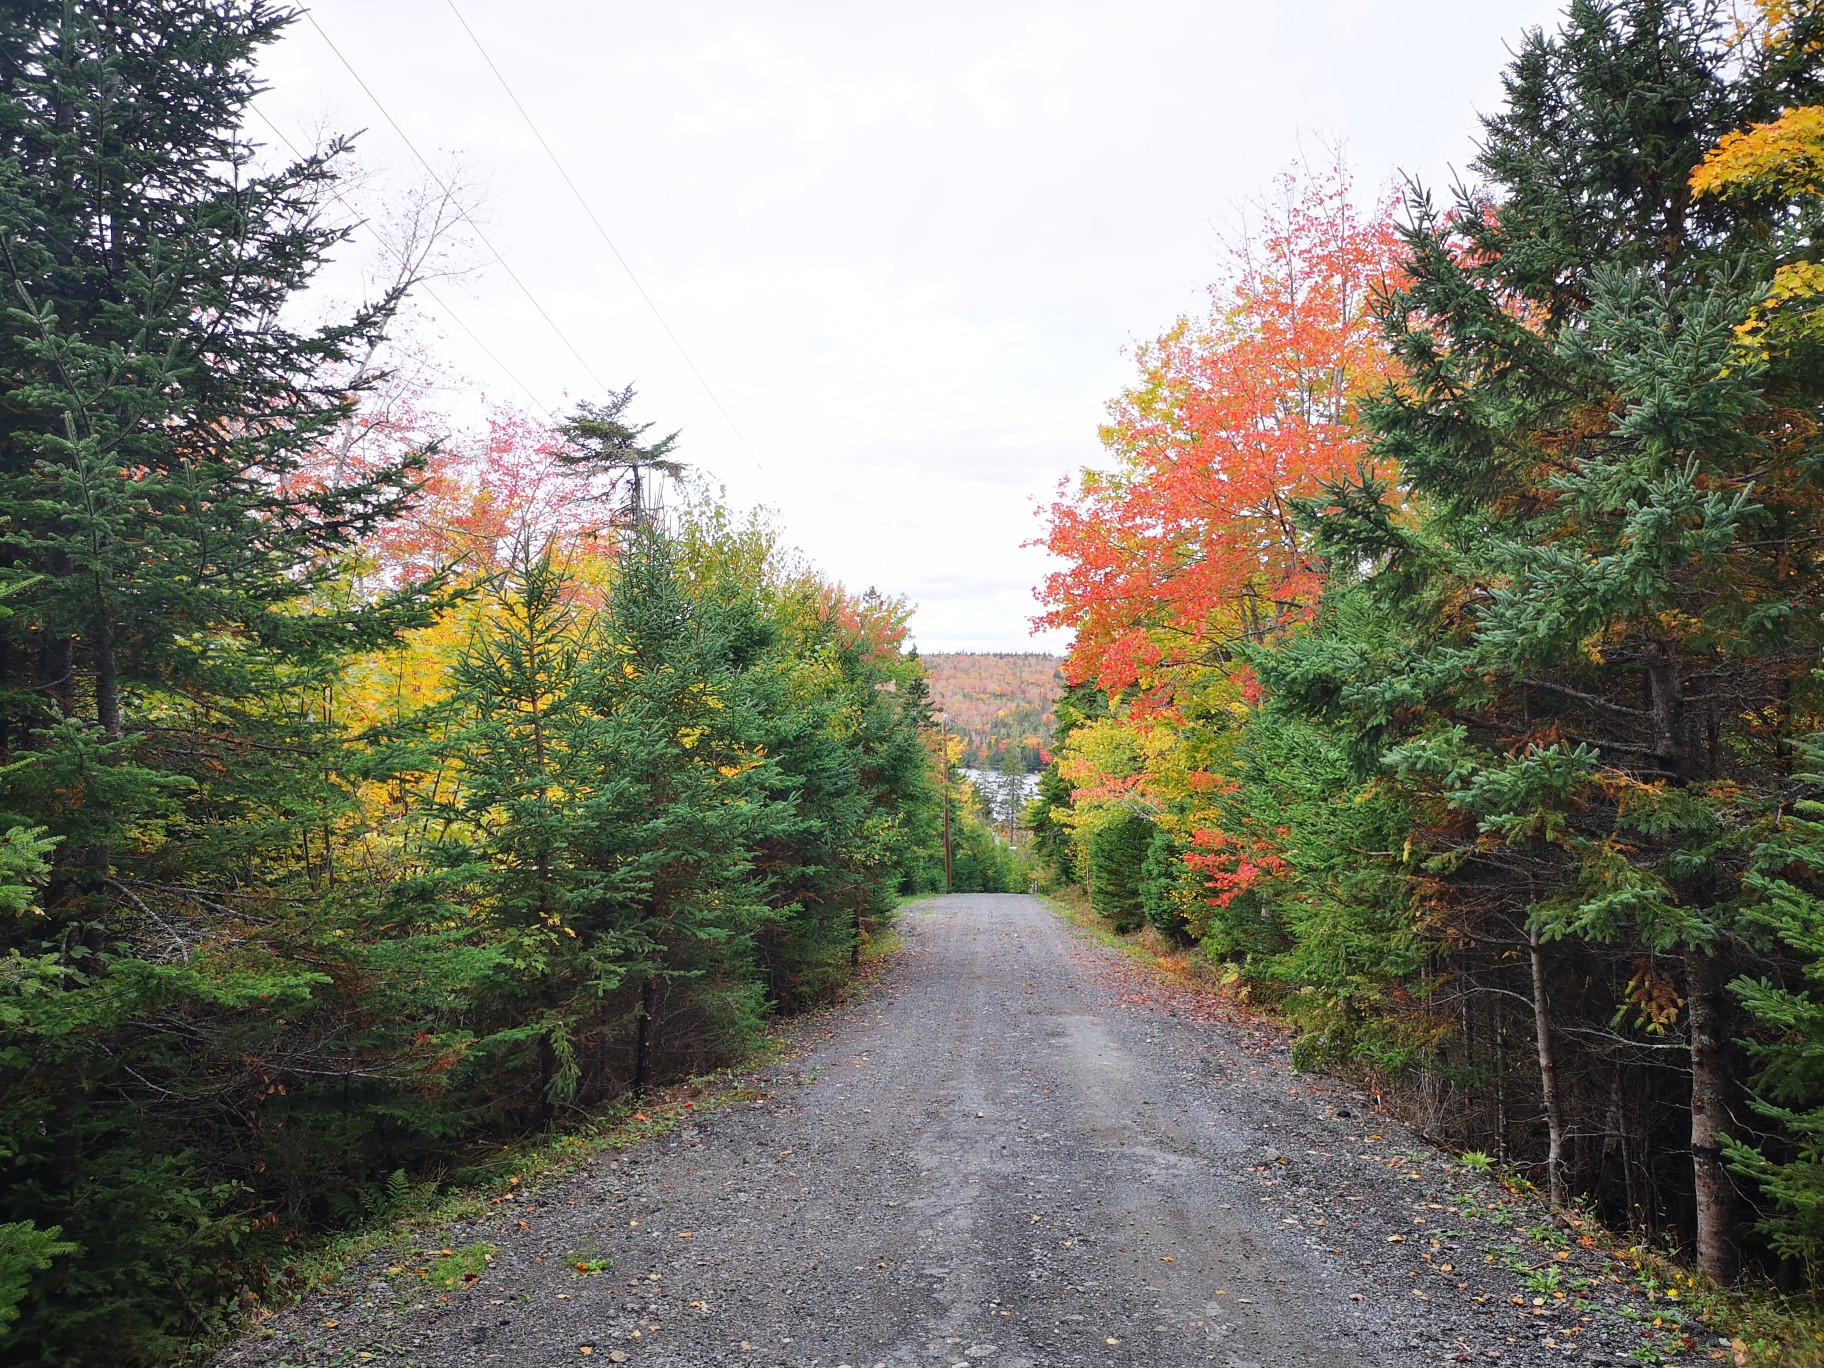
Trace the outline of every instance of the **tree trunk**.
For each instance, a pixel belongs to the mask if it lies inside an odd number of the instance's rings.
[[[652,1024],[656,999],[655,980],[649,974],[642,983],[639,1012],[636,1029],[636,1048],[635,1069],[632,1090],[636,1096],[643,1095],[649,1084],[651,1075]]]
[[[1496,1059],[1495,1081],[1496,1099],[1495,1157],[1505,1162],[1508,1152],[1507,1062],[1504,1003],[1502,997],[1496,997],[1494,1004],[1494,1035]]]
[[[1649,692],[1651,721],[1654,732],[1655,748],[1664,768],[1681,784],[1698,777],[1687,742],[1685,709],[1680,662],[1675,649],[1670,643],[1655,642],[1648,658],[1646,676]]]
[[[1565,1200],[1562,1172],[1564,1132],[1562,1109],[1557,1087],[1555,1058],[1550,1027],[1549,1002],[1546,989],[1544,959],[1537,928],[1530,928],[1528,934],[1533,993],[1535,1033],[1543,1108],[1548,1131],[1547,1182],[1548,1199],[1553,1209],[1563,1208]]]
[[[94,649],[95,655],[96,719],[105,734],[112,739],[121,736],[122,725],[118,670],[111,625],[104,623],[99,629]]]
[[[1696,948],[1687,954],[1687,1005],[1692,1080],[1691,1103],[1691,1147],[1693,1159],[1696,1217],[1696,1251],[1698,1267],[1706,1275],[1723,1284],[1733,1280],[1738,1268],[1733,1226],[1734,1191],[1724,1165],[1720,1141],[1728,1115],[1725,1037],[1720,1008],[1724,982],[1719,958]]]
[[[548,1124],[556,1120],[557,1104],[552,1094],[558,1066],[557,1054],[548,1029],[540,1036],[538,1053],[540,1082],[539,1087],[539,1114],[542,1120]]]

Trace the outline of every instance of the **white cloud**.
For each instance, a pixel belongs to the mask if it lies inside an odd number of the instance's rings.
[[[1045,569],[1030,508],[1080,463],[1096,460],[1095,424],[1127,373],[1122,347],[1203,303],[1202,286],[1221,268],[1220,225],[1315,139],[1343,130],[1364,185],[1386,184],[1402,169],[1439,184],[1472,156],[1476,109],[1496,105],[1506,43],[1556,15],[1551,0],[1383,0],[1382,4],[1160,0],[852,5],[826,0],[716,0],[660,6],[556,0],[457,0],[757,454],[749,457],[576,205],[442,0],[317,0],[312,12],[425,153],[461,149],[491,180],[486,230],[607,384],[639,382],[645,416],[684,431],[685,450],[743,501],[773,503],[811,558],[849,583],[917,596],[921,645],[1025,648],[1031,586]],[[407,168],[411,159],[307,22],[270,54],[263,107],[282,128],[367,128],[361,156]],[[440,293],[547,405],[590,396],[594,384],[497,267]],[[444,326],[453,359],[487,391],[509,398],[514,389],[456,327]]]

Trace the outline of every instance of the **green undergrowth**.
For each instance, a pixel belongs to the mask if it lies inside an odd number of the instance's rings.
[[[495,1250],[481,1241],[455,1249],[431,1248],[452,1225],[484,1218],[507,1197],[539,1191],[582,1170],[606,1154],[627,1150],[670,1135],[686,1123],[699,1123],[761,1096],[745,1081],[754,1071],[790,1061],[795,1037],[812,1033],[823,1019],[871,992],[904,942],[889,919],[864,940],[855,973],[816,1009],[774,1022],[763,1041],[741,1058],[719,1069],[652,1090],[642,1100],[625,1099],[596,1114],[472,1155],[441,1184],[425,1183],[386,1191],[386,1203],[354,1228],[299,1242],[293,1263],[271,1297],[250,1297],[237,1333],[194,1346],[189,1362],[203,1363],[236,1335],[256,1331],[259,1323],[316,1293],[330,1290],[356,1266],[378,1256],[391,1256],[397,1268],[424,1268],[427,1281],[440,1292],[454,1290],[474,1280]],[[610,1262],[585,1249],[569,1260],[586,1275],[606,1270]]]
[[[1508,1238],[1482,1246],[1523,1277],[1528,1291],[1551,1296],[1589,1291],[1573,1269],[1535,1262],[1541,1251],[1560,1259],[1571,1242],[1606,1257],[1616,1281],[1637,1296],[1645,1306],[1622,1312],[1638,1322],[1643,1339],[1635,1357],[1641,1363],[1690,1364],[1723,1363],[1743,1368],[1824,1368],[1824,1306],[1806,1295],[1782,1293],[1764,1284],[1716,1285],[1692,1270],[1672,1247],[1651,1245],[1607,1228],[1585,1205],[1560,1213],[1556,1219],[1528,1226],[1544,1198],[1527,1179],[1477,1151],[1457,1155],[1459,1165],[1497,1181],[1511,1207],[1495,1204],[1476,1213],[1492,1224],[1508,1226]]]

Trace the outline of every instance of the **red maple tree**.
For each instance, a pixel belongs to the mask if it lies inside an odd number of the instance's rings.
[[[1392,368],[1368,306],[1401,272],[1401,250],[1386,201],[1363,213],[1352,201],[1348,176],[1340,166],[1315,175],[1281,177],[1281,202],[1234,254],[1230,279],[1211,287],[1212,311],[1206,323],[1184,319],[1138,351],[1142,379],[1114,402],[1102,438],[1118,460],[1113,470],[1087,470],[1040,514],[1048,523],[1041,544],[1066,563],[1041,586],[1042,626],[1075,631],[1066,673],[1073,683],[1092,678],[1110,694],[1139,686],[1139,705],[1169,706],[1173,666],[1219,664],[1234,641],[1266,635],[1308,615],[1322,584],[1292,506],[1367,461],[1366,447],[1352,417],[1353,398],[1387,380]]]

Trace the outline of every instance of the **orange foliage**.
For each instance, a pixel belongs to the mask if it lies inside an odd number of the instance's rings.
[[[1055,726],[1053,707],[1060,691],[1059,657],[1033,653],[953,653],[926,655],[922,657],[934,704],[944,715],[950,728],[962,734],[965,743],[964,764],[979,768],[1017,768],[1022,757],[1037,761]]]
[[[1392,369],[1368,307],[1375,293],[1395,282],[1402,254],[1385,203],[1364,216],[1351,205],[1347,176],[1338,168],[1314,178],[1283,180],[1284,203],[1256,240],[1237,250],[1232,281],[1212,289],[1214,308],[1207,326],[1180,323],[1139,352],[1143,381],[1114,404],[1103,439],[1120,460],[1114,472],[1085,471],[1074,493],[1065,488],[1048,510],[1044,546],[1067,563],[1044,581],[1040,624],[1076,632],[1066,672],[1074,682],[1092,678],[1105,690],[1157,689],[1177,664],[1221,659],[1226,645],[1269,633],[1307,615],[1321,586],[1293,507],[1367,461],[1366,447],[1352,419],[1354,397],[1387,381]]]
[[[434,450],[424,489],[412,512],[388,528],[375,542],[374,553],[388,569],[406,579],[425,576],[441,566],[458,564],[480,571],[498,570],[511,545],[525,537],[537,542],[552,538],[581,552],[599,550],[609,522],[606,506],[590,497],[592,491],[557,459],[564,444],[550,426],[510,408],[491,409],[484,433],[453,438]]]

